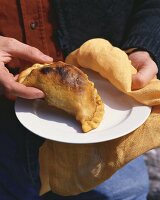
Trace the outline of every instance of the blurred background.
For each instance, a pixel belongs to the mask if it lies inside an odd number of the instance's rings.
[[[160,148],[155,149],[151,150],[146,153],[145,154],[145,159],[148,169],[150,181],[150,190],[148,198],[148,200],[160,200]]]

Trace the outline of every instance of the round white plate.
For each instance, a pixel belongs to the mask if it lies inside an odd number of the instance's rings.
[[[94,143],[101,142],[114,139],[125,135],[129,133],[137,128],[145,122],[151,112],[151,108],[147,106],[142,105],[126,95],[119,91],[112,85],[106,80],[101,77],[96,73],[89,70],[85,71],[89,75],[89,79],[93,81],[105,105],[105,113],[102,121],[99,127],[87,133],[82,132],[80,123],[76,121],[73,117],[63,111],[47,106],[43,100],[29,100],[18,98],[15,104],[15,112],[17,117],[22,124],[28,129],[32,132],[42,137],[56,141],[68,143]]]

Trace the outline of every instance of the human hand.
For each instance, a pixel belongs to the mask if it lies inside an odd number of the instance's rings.
[[[152,79],[156,77],[156,75],[158,72],[158,68],[155,62],[153,61],[148,52],[144,51],[138,51],[134,52],[129,55],[129,59],[130,59],[133,66],[137,69],[137,73],[132,77],[132,89],[134,90],[142,88],[148,84]]]
[[[16,76],[14,77],[5,66],[5,64],[9,63],[14,57],[29,61],[35,63],[33,62],[44,63],[49,63],[53,61],[54,60],[50,57],[42,53],[42,52],[35,48],[20,42],[15,39],[6,37],[0,36],[0,87],[2,87],[3,93],[9,98],[13,98],[14,96],[29,99],[42,98],[44,97],[44,93],[38,89],[31,87],[27,87],[20,83],[16,82]]]

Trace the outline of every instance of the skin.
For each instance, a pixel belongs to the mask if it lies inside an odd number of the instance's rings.
[[[138,51],[134,52],[129,55],[129,59],[130,59],[132,64],[137,70],[137,74],[133,75],[132,80],[132,90],[134,90],[139,89],[145,87],[154,77],[155,79],[157,72],[158,74],[158,69],[157,65],[150,56],[150,54],[148,52],[144,51]]]
[[[8,98],[13,99],[16,97],[20,97],[28,99],[44,98],[44,93],[41,91],[35,88],[31,87],[27,87],[20,83],[16,82],[17,76],[13,76],[4,65],[10,62],[14,59],[14,57],[18,58],[35,63],[49,63],[53,62],[53,58],[50,57],[44,54],[39,50],[35,48],[17,41],[16,39],[0,36],[0,86],[3,90],[3,92]],[[149,83],[151,79],[153,79],[156,75],[158,71],[158,68],[155,62],[153,61],[148,52],[144,51],[138,51],[134,52],[129,55],[129,59],[131,60],[132,64],[137,70],[137,74],[133,76],[132,84],[132,88],[133,90],[142,88],[143,87]]]
[[[53,62],[53,58],[50,57],[44,54],[39,50],[35,48],[20,42],[15,39],[6,37],[0,36],[0,86],[3,91],[3,92],[8,98],[13,99],[16,97],[20,97],[28,99],[44,98],[44,93],[41,91],[35,88],[31,87],[27,87],[20,83],[16,82],[17,76],[13,76],[8,70],[5,66],[5,64],[11,62],[14,57],[20,58],[20,59],[34,63],[49,63]]]

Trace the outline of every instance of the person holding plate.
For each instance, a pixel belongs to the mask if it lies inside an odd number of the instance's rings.
[[[0,152],[0,198],[4,200],[41,200],[39,199],[48,200],[53,199],[57,200],[66,199],[82,200],[93,199],[100,200],[119,199],[123,200],[128,199],[141,200],[145,200],[148,192],[148,177],[143,157],[139,157],[118,171],[108,180],[93,190],[76,196],[64,197],[51,193],[39,197],[39,190],[40,185],[39,174],[38,151],[44,140],[31,133],[20,124],[16,118],[14,112],[14,104],[13,100],[17,97],[31,99],[44,98],[43,92],[35,88],[25,86],[17,82],[17,75],[24,67],[29,66],[34,63],[51,63],[52,61],[63,60],[67,55],[89,39],[94,38],[104,38],[110,41],[113,45],[126,50],[133,65],[139,72],[132,77],[132,89],[138,89],[143,87],[153,78],[157,75],[160,64],[160,52],[159,43],[160,34],[159,30],[160,24],[160,0],[130,0],[118,1],[102,0],[98,1],[94,0],[88,0],[84,1],[76,0],[65,1],[53,0],[18,0],[20,1],[12,0],[8,3],[7,1],[1,0],[0,13],[0,86],[1,90],[0,103],[0,135],[1,139]]]

